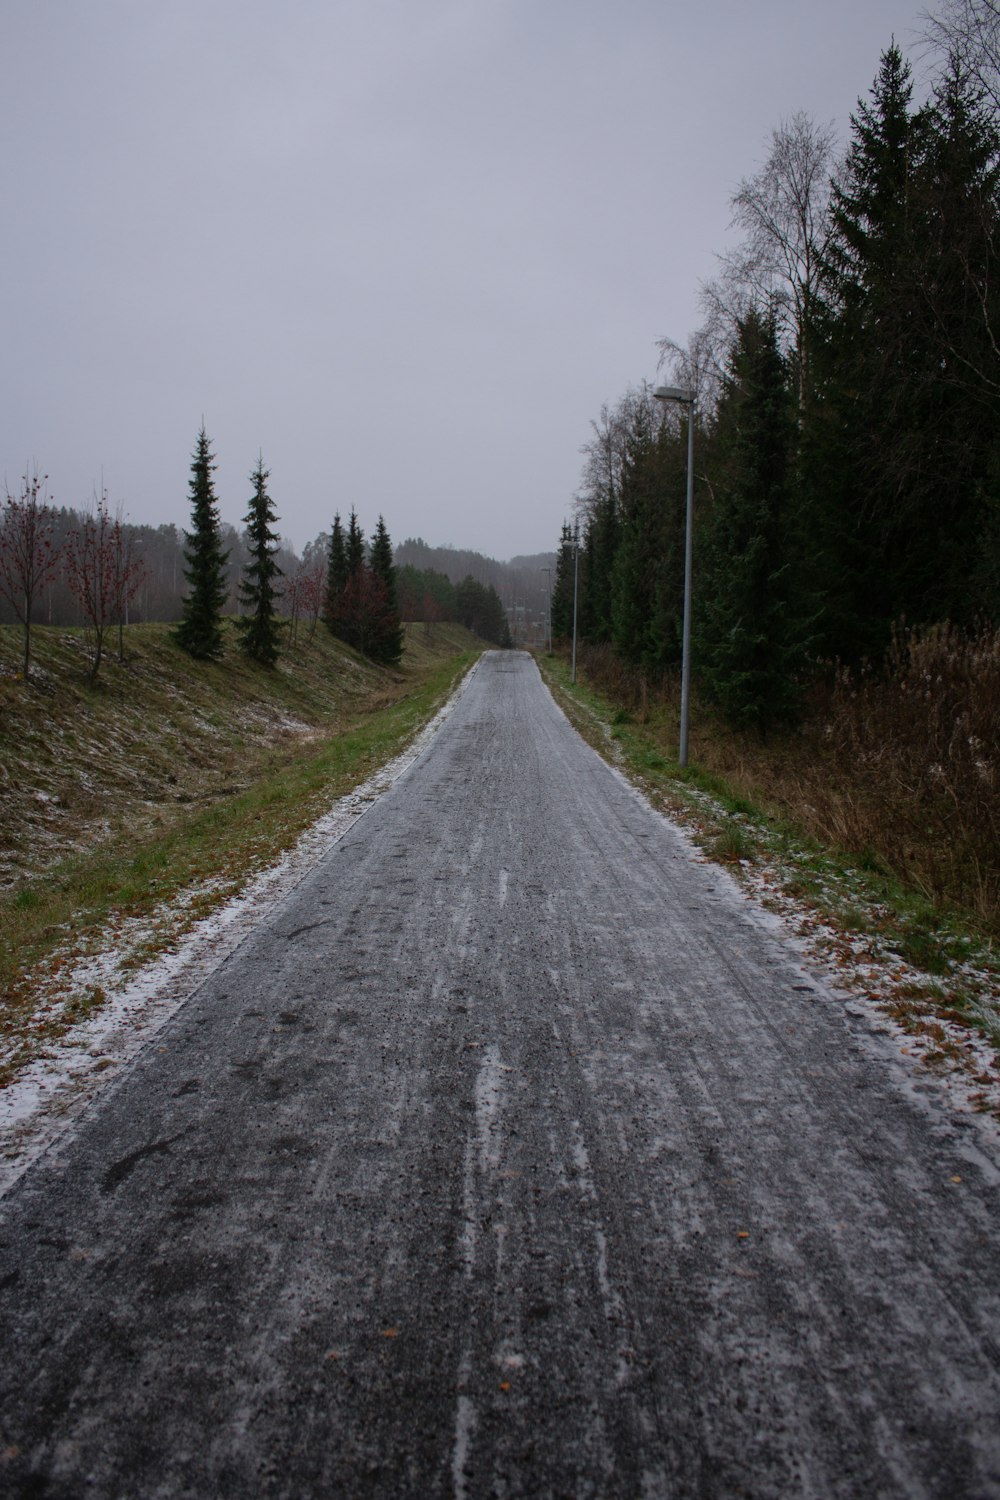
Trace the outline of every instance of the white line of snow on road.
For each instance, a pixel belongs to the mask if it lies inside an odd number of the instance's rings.
[[[478,1424],[478,1418],[476,1408],[471,1398],[464,1393],[457,1396],[452,1464],[453,1500],[463,1500],[468,1493],[468,1476],[467,1471],[472,1437]],[[468,1384],[471,1377],[471,1358],[466,1354],[460,1367],[459,1378],[460,1389]]]
[[[484,1202],[493,1197],[493,1174],[499,1166],[500,1158],[498,1122],[503,1100],[505,1070],[498,1046],[492,1042],[481,1053],[474,1088],[474,1113],[466,1143],[463,1161],[462,1227],[459,1244],[464,1273],[470,1282],[475,1276],[479,1224],[484,1212]],[[498,1256],[503,1254],[502,1243],[498,1248]]]
[[[490,1043],[483,1051],[475,1087],[475,1116],[479,1150],[479,1168],[484,1175],[499,1166],[500,1158],[497,1139],[497,1125],[503,1094],[502,1064],[498,1045]]]
[[[303,879],[369,807],[422,755],[466,688],[478,666],[475,662],[446,703],[402,752],[325,812],[275,865],[257,875],[243,891],[199,922],[169,951],[134,975],[122,976],[119,963],[124,947],[134,949],[142,934],[137,930],[156,931],[170,914],[170,905],[145,919],[128,922],[110,934],[107,951],[81,960],[67,980],[72,990],[100,986],[110,997],[97,1013],[51,1045],[0,1093],[0,1197],[4,1194],[34,1160],[42,1154],[153,1037],[208,976]],[[186,891],[172,909],[189,904],[193,894]]]

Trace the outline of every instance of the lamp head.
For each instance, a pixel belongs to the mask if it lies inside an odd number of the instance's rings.
[[[666,401],[674,401],[694,405],[695,395],[694,390],[673,386],[661,386],[654,388],[652,393],[655,399]]]

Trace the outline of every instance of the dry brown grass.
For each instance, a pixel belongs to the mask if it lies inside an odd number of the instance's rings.
[[[807,720],[799,731],[762,745],[754,736],[729,730],[703,703],[692,714],[690,759],[698,767],[724,779],[734,792],[784,819],[810,837],[853,856],[861,864],[896,875],[936,905],[954,905],[970,911],[993,932],[1000,931],[1000,632],[988,627],[969,634],[946,625],[898,632],[880,670],[838,671],[812,690]],[[677,683],[668,681],[653,692],[643,676],[617,660],[608,648],[589,648],[580,661],[592,684],[640,722],[654,721],[670,754],[676,733]]]
[[[966,905],[995,927],[1000,914],[1000,632],[984,629],[969,635],[946,625],[897,633],[881,672],[839,673],[815,707],[801,742],[807,751],[796,802],[811,807],[811,819],[845,847],[878,860],[934,901]]]

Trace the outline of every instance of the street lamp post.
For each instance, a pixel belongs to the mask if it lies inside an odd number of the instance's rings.
[[[690,656],[693,538],[693,478],[695,391],[687,388],[661,386],[654,389],[653,394],[657,400],[677,402],[687,407],[688,425],[684,596],[683,605],[681,699],[680,713],[680,739],[678,761],[682,768],[687,766],[690,689]]]
[[[547,593],[546,620],[546,649],[549,655],[552,655],[551,629],[551,567],[545,567],[540,570],[547,575],[547,581],[546,585]]]
[[[576,683],[577,638],[578,596],[579,570],[579,521],[577,520],[574,527],[574,580],[573,613],[572,660],[571,682]]]

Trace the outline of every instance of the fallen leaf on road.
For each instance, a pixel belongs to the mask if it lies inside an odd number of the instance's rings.
[[[745,1239],[749,1238],[749,1231],[740,1231],[736,1234],[738,1239]]]
[[[499,1389],[504,1392],[508,1392],[511,1388],[511,1383],[508,1381],[503,1381],[499,1383]]]
[[[399,1329],[396,1327],[391,1327],[383,1331],[382,1336],[383,1338],[392,1339],[399,1336]]]
[[[953,1183],[961,1183],[963,1179],[958,1175],[954,1175],[949,1179]]]

